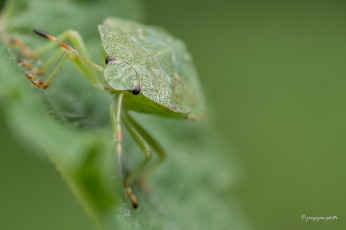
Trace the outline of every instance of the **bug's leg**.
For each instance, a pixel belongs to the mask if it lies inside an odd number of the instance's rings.
[[[121,120],[120,121],[121,115],[121,110],[123,94],[119,94],[119,96],[114,98],[113,102],[110,107],[110,113],[112,124],[114,135],[117,145],[116,151],[117,153],[118,173],[119,177],[122,181],[123,178],[122,165],[121,154],[122,156],[122,147],[121,143],[122,141]]]
[[[43,75],[48,69],[56,60],[60,56],[61,56],[63,52],[64,54],[64,49],[62,48],[59,49],[44,63],[39,66],[40,67],[34,70],[35,71],[37,75]]]
[[[39,88],[40,88],[44,89],[48,87],[59,71],[67,57],[68,53],[64,52],[65,51],[61,48],[54,53],[51,58],[38,69],[34,69],[28,61],[24,59],[20,59],[18,60],[21,65],[26,69],[25,73],[26,77],[30,79],[32,84]],[[42,75],[45,71],[47,69],[59,58],[60,58],[57,63],[55,67],[50,73],[48,77],[44,80],[39,80],[34,76],[36,75]]]
[[[135,180],[138,175],[149,161],[151,153],[152,148],[157,155],[158,153],[158,158],[155,162],[142,172],[140,179],[141,181],[145,180],[152,171],[154,171],[164,159],[165,155],[163,148],[143,129],[132,117],[127,114],[123,117],[124,123],[126,127],[129,131],[132,136],[146,156],[142,163],[135,169],[128,179],[130,184]]]
[[[19,64],[23,67],[30,73],[40,76],[44,74],[43,73],[41,70],[33,68],[33,67],[29,61],[27,59],[19,58],[18,61]]]
[[[46,63],[40,64],[40,67],[35,69],[36,68],[33,68],[29,61],[30,60],[20,58],[19,60],[18,58],[18,63],[20,63],[22,67],[24,67],[31,75],[35,75],[39,76],[43,75],[52,64],[64,53],[64,49],[60,48],[50,57]]]
[[[34,85],[39,88],[45,89],[50,85],[52,81],[56,76],[61,68],[64,62],[68,56],[68,53],[63,52],[54,69],[52,70],[47,78],[43,80],[37,80],[35,76],[32,74],[28,72],[25,73],[26,77],[29,78],[33,85]]]
[[[133,194],[130,187],[128,186],[124,180],[123,176],[122,163],[122,142],[121,119],[121,109],[122,105],[123,93],[122,93],[115,97],[113,102],[110,107],[110,112],[113,129],[113,130],[115,134],[115,138],[117,145],[116,149],[117,155],[118,174],[120,179],[120,180],[124,181],[124,185],[127,196],[130,198],[133,208],[137,208],[137,200],[135,196]]]
[[[25,43],[18,39],[13,39],[8,43],[11,45],[17,47],[21,54],[28,58],[35,58],[36,56],[33,50],[29,48],[29,47],[25,45]]]
[[[24,42],[18,39],[10,39],[10,40],[9,44],[18,48],[18,49],[22,55],[30,59],[35,59],[41,56],[53,48],[58,44],[54,43],[48,43],[44,45],[37,49],[32,49],[27,46]],[[68,39],[69,33],[70,31],[66,31],[57,36],[58,41],[59,40],[65,40],[67,37]]]
[[[67,37],[71,42],[75,49],[58,38],[38,30],[34,30],[35,33],[51,41],[53,41],[57,44],[62,47],[70,54],[70,58],[77,66],[77,68],[79,68],[83,74],[87,75],[86,77],[92,82],[93,82],[85,72],[85,69],[83,69],[81,63],[87,64],[97,70],[101,72],[103,72],[103,67],[100,66],[92,62],[87,51],[83,41],[81,37],[77,31],[70,30],[63,32],[62,36],[63,38],[67,36]],[[42,53],[47,52],[45,51],[51,47],[46,47],[43,49],[38,51],[39,56]]]
[[[94,86],[99,89],[104,90],[106,86],[101,74],[98,72],[103,72],[103,67],[100,66],[94,63],[89,59],[89,55],[86,49],[83,41],[79,34],[75,31],[69,30],[64,32],[57,37],[53,36],[37,30],[34,30],[34,32],[47,39],[53,41],[52,43],[49,43],[39,49],[32,51],[35,58],[39,57],[58,45],[62,47],[61,50],[67,54],[67,56],[71,61],[89,82]],[[53,62],[58,58],[59,54],[57,54],[58,50],[42,67],[37,70],[37,72],[44,73]],[[68,38],[76,49],[73,48],[61,40],[59,39],[66,39]],[[56,76],[57,72],[54,72],[54,76],[52,78],[53,74],[50,74],[47,80],[50,83],[53,78]],[[30,77],[29,78],[33,77],[32,73],[26,76]],[[60,62],[56,65],[63,65]],[[61,69],[56,67],[53,71],[57,69]],[[45,88],[46,88],[50,85],[48,84]]]
[[[122,119],[127,129],[144,154],[145,158],[142,161],[130,174],[125,180],[125,184],[129,187],[131,186],[139,174],[149,162],[151,158],[151,151],[152,153],[151,147],[143,133],[144,130],[139,127],[136,123],[133,123],[133,121],[127,113],[123,113]]]

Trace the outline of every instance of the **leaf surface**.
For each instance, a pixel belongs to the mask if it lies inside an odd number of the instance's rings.
[[[167,151],[167,159],[153,174],[149,179],[146,186],[135,184],[133,189],[139,200],[139,210],[132,211],[128,200],[124,194],[122,186],[116,175],[115,146],[108,113],[108,107],[112,97],[107,93],[99,92],[91,86],[71,64],[66,63],[50,88],[44,91],[31,86],[17,66],[15,54],[1,42],[0,47],[0,104],[5,115],[7,124],[20,141],[38,152],[47,154],[96,225],[101,229],[249,229],[238,208],[236,200],[229,193],[239,178],[235,152],[207,121],[196,123],[190,121],[169,119],[147,115],[133,114],[136,120],[148,130]],[[79,29],[82,35],[87,35],[86,43],[93,57],[100,57],[98,53],[100,45],[96,24],[102,22],[103,17],[118,14],[137,20],[142,18],[140,8],[135,1],[98,1],[98,5],[90,1],[43,1],[18,1],[13,7],[12,15],[6,15],[6,20],[2,19],[2,26],[7,23],[8,35],[28,39],[30,45],[36,47],[46,41],[30,33],[33,27],[55,32],[66,30],[66,24]],[[131,170],[144,156],[125,130],[124,135],[124,160],[126,168]]]

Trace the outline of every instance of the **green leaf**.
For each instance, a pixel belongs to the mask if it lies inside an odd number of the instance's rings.
[[[44,91],[31,86],[17,66],[15,53],[0,42],[0,104],[5,114],[7,124],[16,136],[29,147],[43,153],[47,154],[96,225],[100,229],[249,229],[239,210],[237,203],[230,191],[239,179],[239,175],[235,153],[207,121],[196,123],[190,121],[169,119],[141,114],[134,114],[135,119],[151,133],[167,151],[168,158],[153,174],[146,183],[145,187],[135,184],[133,189],[139,200],[139,209],[132,212],[130,204],[123,191],[122,183],[116,178],[115,147],[108,112],[111,95],[96,90],[67,62],[50,88]],[[62,32],[67,24],[79,30],[86,38],[87,46],[91,48],[92,57],[101,57],[97,52],[100,46],[96,24],[102,22],[104,16],[113,16],[118,13],[122,16],[135,19],[141,19],[143,15],[134,1],[60,1],[39,1],[30,2],[20,1],[20,5],[12,4],[12,12],[3,15],[1,22],[7,36],[16,36],[30,43],[34,48],[47,42],[30,33],[32,28],[39,28],[54,33]],[[141,161],[143,155],[125,130],[124,137],[124,159],[127,170],[132,168]]]

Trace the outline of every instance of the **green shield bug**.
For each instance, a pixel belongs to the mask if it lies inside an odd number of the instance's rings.
[[[136,122],[131,117],[127,111],[132,111],[155,114],[167,117],[198,120],[203,116],[204,102],[201,93],[197,74],[193,65],[191,56],[186,50],[185,45],[165,31],[156,27],[142,25],[138,23],[118,18],[108,18],[98,27],[106,56],[105,67],[99,66],[91,61],[82,39],[76,31],[69,30],[56,37],[35,29],[34,32],[62,46],[39,69],[33,69],[25,59],[19,60],[27,70],[26,75],[36,87],[46,89],[57,75],[65,60],[69,58],[89,82],[98,89],[114,94],[114,100],[110,107],[110,114],[117,145],[116,150],[117,156],[119,177],[124,181],[125,190],[134,208],[138,206],[137,200],[130,187],[140,174],[143,179],[163,160],[165,155],[161,146]],[[126,127],[133,138],[145,155],[144,160],[127,177],[123,179],[122,162],[122,123]],[[54,46],[50,43],[37,50],[31,50],[18,40],[14,40],[13,44],[18,46],[23,55],[29,58],[37,58],[51,50]],[[159,155],[159,159],[150,166],[146,167],[150,159],[152,150]],[[48,68],[52,69],[44,80],[38,80],[35,75],[43,74]],[[71,46],[64,42],[67,38],[73,45]]]

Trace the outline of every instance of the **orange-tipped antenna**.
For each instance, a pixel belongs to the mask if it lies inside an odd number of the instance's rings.
[[[34,32],[37,34],[50,40],[56,40],[54,37],[47,34],[46,33],[36,29],[33,29],[33,33]]]
[[[102,72],[104,71],[103,67],[100,66],[94,63],[88,59],[79,54],[77,51],[70,46],[64,42],[59,40],[55,37],[44,32],[36,29],[33,29],[33,33],[34,32],[39,35],[51,41],[55,41],[56,42],[62,47],[71,53],[73,53],[73,55],[77,56],[81,59],[88,64],[89,64],[95,67],[98,71]]]
[[[42,31],[35,29],[33,29],[33,33],[34,32],[39,35],[49,40],[58,42],[59,45],[68,50],[72,50],[72,48],[70,46],[63,42],[58,40],[57,38]]]

